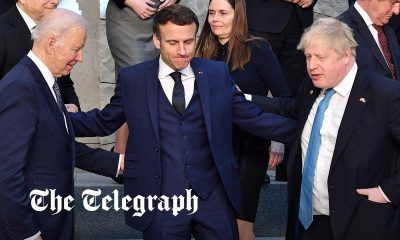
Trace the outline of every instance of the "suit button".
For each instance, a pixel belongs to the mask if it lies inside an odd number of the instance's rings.
[[[157,173],[155,176],[156,179],[159,179],[160,177],[159,173],[158,175]]]
[[[187,136],[183,136],[184,141],[185,140],[189,138]]]
[[[333,214],[337,211],[334,210],[329,211],[332,213],[330,214]]]
[[[329,186],[330,189],[334,189],[335,187],[335,185],[333,185]]]
[[[186,155],[190,153],[190,151],[186,151],[184,152]]]
[[[153,150],[155,151],[153,152],[159,152],[159,148],[157,147],[156,146]]]

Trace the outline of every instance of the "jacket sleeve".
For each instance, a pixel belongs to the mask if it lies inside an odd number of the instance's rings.
[[[35,220],[34,213],[30,206],[29,191],[26,181],[24,170],[28,163],[28,160],[38,118],[36,110],[37,106],[34,96],[30,87],[20,82],[10,82],[6,85],[0,85],[0,172],[0,220],[6,231],[8,238],[14,240],[27,238],[33,236],[40,230]]]
[[[380,186],[382,190],[389,199],[393,205],[400,208],[400,152],[399,148],[400,144],[400,87],[397,83],[393,89],[392,88],[391,94],[388,94],[388,101],[386,105],[388,108],[387,113],[388,129],[390,133],[393,138],[397,143],[397,154],[394,160],[393,160],[391,169],[392,171],[390,175]]]
[[[77,137],[85,137],[102,136],[106,136],[111,134],[117,130],[125,122],[124,105],[123,99],[124,91],[122,78],[120,76],[125,71],[120,71],[119,76],[116,83],[115,92],[114,96],[111,98],[110,103],[105,106],[102,110],[96,109],[86,112],[70,113],[70,117]]]
[[[101,149],[93,149],[80,142],[76,142],[76,167],[91,172],[101,175],[109,177],[116,177],[118,169],[119,161],[119,154],[108,151]]]

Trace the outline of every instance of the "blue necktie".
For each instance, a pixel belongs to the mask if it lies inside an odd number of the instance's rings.
[[[329,104],[331,98],[335,92],[333,89],[327,89],[324,97],[319,104],[317,110],[314,120],[310,136],[307,150],[304,162],[303,175],[302,179],[300,200],[299,209],[299,219],[305,229],[307,229],[311,224],[313,220],[313,208],[312,204],[313,188],[314,179],[316,164],[318,156],[321,143],[321,137],[320,132],[324,118],[324,114]]]

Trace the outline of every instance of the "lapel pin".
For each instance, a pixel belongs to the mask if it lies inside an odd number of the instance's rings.
[[[366,103],[366,99],[363,97],[359,99],[360,102],[365,103]]]
[[[204,72],[200,71],[199,70],[199,74],[202,74]]]
[[[312,95],[314,91],[312,90],[310,90],[309,94],[310,92],[310,95]]]

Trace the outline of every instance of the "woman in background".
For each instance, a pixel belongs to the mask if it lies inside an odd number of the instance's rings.
[[[247,24],[245,0],[210,0],[208,14],[196,48],[196,53],[198,57],[226,62],[229,66],[233,79],[244,94],[267,96],[269,90],[274,96],[283,97],[289,96],[289,90],[280,65],[276,57],[266,41],[262,39],[251,36],[248,31]],[[237,220],[240,240],[251,240],[255,239],[253,228],[257,210],[260,190],[269,163],[270,167],[276,167],[283,159],[284,145],[277,143],[272,143],[270,149],[270,142],[245,132],[235,126],[233,141],[236,156],[240,165],[241,187],[243,203],[243,215]]]

